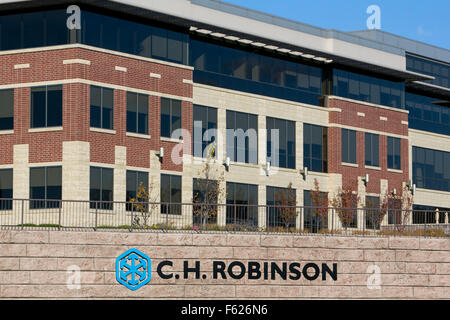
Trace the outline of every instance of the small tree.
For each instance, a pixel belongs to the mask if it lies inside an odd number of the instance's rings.
[[[194,202],[193,210],[194,216],[200,217],[201,224],[204,231],[206,228],[206,223],[212,218],[217,216],[218,207],[217,205],[219,198],[225,195],[225,190],[223,186],[225,181],[224,172],[220,173],[218,168],[213,169],[211,165],[211,160],[215,154],[215,147],[209,153],[209,159],[206,161],[202,170],[198,172],[198,178],[195,183],[196,193],[193,197],[193,204]]]
[[[139,228],[144,228],[148,226],[148,221],[152,212],[157,210],[157,203],[158,195],[153,193],[154,187],[153,181],[151,181],[150,186],[147,188],[142,181],[139,184],[138,191],[135,198],[131,198],[130,202],[132,205],[133,211],[137,213],[133,215],[132,229],[135,225]]]
[[[347,234],[347,228],[353,226],[355,221],[355,216],[357,213],[357,207],[360,200],[360,196],[357,190],[351,187],[345,188],[340,188],[334,197],[331,201],[332,206],[335,208],[339,218]]]
[[[289,232],[289,228],[291,223],[296,219],[298,214],[296,208],[296,197],[295,192],[292,187],[292,183],[289,183],[287,190],[280,190],[275,193],[275,200],[277,209],[284,224],[287,232]]]
[[[326,192],[321,192],[320,189],[319,183],[317,179],[314,179],[314,189],[310,191],[310,195],[312,204],[314,208],[312,210],[312,215],[316,217],[322,222],[328,217],[328,206],[329,208],[328,199],[328,193]],[[319,224],[322,225],[322,223]]]

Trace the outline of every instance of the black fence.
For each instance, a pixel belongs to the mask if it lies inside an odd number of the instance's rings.
[[[439,211],[386,209],[376,208],[348,208],[284,206],[276,205],[268,206],[240,204],[166,203],[77,201],[0,199],[0,228],[20,228],[82,229],[103,230],[152,231],[215,232],[243,232],[321,234],[381,236],[385,235],[400,236],[450,237],[449,212]]]

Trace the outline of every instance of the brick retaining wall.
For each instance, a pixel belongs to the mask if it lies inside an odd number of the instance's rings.
[[[0,298],[147,298],[170,299],[176,298],[195,299],[249,299],[350,298],[450,299],[450,239],[397,238],[341,237],[276,235],[131,233],[95,232],[19,231],[6,230],[0,232]],[[303,266],[306,262],[337,264],[338,279],[308,281],[302,276],[300,280],[254,280],[212,279],[212,260],[249,262],[253,261],[298,262]],[[136,248],[149,256],[152,261],[152,278],[150,283],[136,291],[132,291],[119,284],[115,277],[115,258],[130,248]],[[163,280],[156,274],[156,265],[163,260],[174,261],[173,271],[182,274],[183,261],[187,259],[192,267],[196,261],[201,261],[202,273],[207,274],[207,279]],[[81,289],[69,290],[66,284],[69,275],[66,268],[75,264],[81,268]],[[381,270],[381,289],[369,290],[367,286],[369,265],[377,265]]]

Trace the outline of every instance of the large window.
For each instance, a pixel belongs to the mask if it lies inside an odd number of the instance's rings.
[[[342,162],[356,164],[357,162],[356,155],[357,151],[356,138],[356,131],[352,130],[344,129],[342,129]]]
[[[182,199],[181,186],[182,180],[181,176],[161,174],[161,194],[160,192],[161,199],[161,213],[166,214],[177,215],[181,215],[181,207]]]
[[[378,78],[363,75],[337,69],[333,69],[333,94],[342,97],[387,106],[404,109],[404,98],[405,86],[403,82],[394,82]]]
[[[215,180],[197,179],[193,179],[193,219],[194,225],[198,225],[213,224],[217,223],[218,208],[217,204],[218,202],[218,198],[221,194],[219,183],[219,181]]]
[[[322,229],[328,229],[328,209],[324,207],[328,207],[328,197],[327,193],[323,192],[319,192],[304,190],[304,205],[303,220],[304,228],[307,232],[318,233]]]
[[[387,137],[387,160],[388,168],[391,169],[401,170],[401,139],[399,138]]]
[[[1,170],[0,171],[0,211],[3,210],[11,210],[12,208],[12,202],[13,194],[13,169],[3,169]]]
[[[450,192],[450,152],[446,152],[442,151],[423,148],[413,147],[413,182],[416,184],[417,188],[445,191]]]
[[[193,109],[194,127],[194,135],[193,144],[194,156],[199,157],[215,157],[217,152],[218,151],[212,148],[215,146],[217,150],[217,146],[213,144],[216,142],[217,126],[217,109],[210,107],[194,105]]]
[[[143,172],[135,171],[128,170],[126,173],[126,201],[128,202],[132,200],[130,199],[136,199],[137,196],[139,192],[139,188],[141,184],[146,189],[144,190],[148,192],[149,185],[148,184],[149,180],[147,172]]]
[[[254,185],[227,182],[227,204],[226,223],[236,226],[240,226],[257,227],[258,225],[258,187]]]
[[[82,10],[81,15],[81,30],[75,30],[69,31],[67,27],[67,19],[66,6],[64,9],[17,14],[13,14],[0,16],[0,50],[9,50],[47,46],[60,45],[77,42],[93,46],[151,58],[160,59],[177,63],[188,64],[188,35],[178,32],[117,18]]]
[[[327,172],[328,168],[327,163],[327,128],[316,125],[304,124],[304,167],[307,167],[309,170],[317,172]]]
[[[382,213],[380,209],[380,198],[375,196],[366,196],[366,207],[364,212],[365,214],[365,218],[366,228],[369,229],[376,229],[376,230],[380,229],[380,228]]]
[[[450,88],[450,64],[443,62],[419,57],[408,54],[406,56],[406,65],[407,69],[415,72],[422,73],[435,77],[435,80],[426,80],[433,84],[438,86]]]
[[[171,138],[174,131],[178,129],[181,129],[182,125],[181,120],[182,122],[182,104],[180,100],[176,100],[165,98],[161,98],[161,137]]]
[[[109,168],[91,167],[90,170],[90,194],[91,208],[103,209],[108,210],[112,210],[113,205],[112,202],[114,201],[113,197],[114,179],[113,175],[114,173],[113,169]]]
[[[227,134],[226,138],[227,144],[227,155],[232,160],[230,161],[256,164],[258,159],[257,152],[258,137],[257,134],[258,127],[256,115],[246,113],[231,111],[227,111]]]
[[[84,44],[146,57],[164,60],[183,64],[187,64],[188,60],[188,35],[178,32],[120,19],[82,10],[82,19],[81,42]]]
[[[421,95],[406,92],[406,107],[409,112],[409,128],[432,132],[440,134],[450,135],[450,107],[436,104],[436,103],[442,100]]]
[[[0,50],[10,50],[46,46],[67,44],[69,41],[69,31],[66,24],[68,16],[65,9],[54,10],[43,12],[32,12],[20,14],[15,14],[0,16]]]
[[[41,168],[30,168],[30,200],[30,209],[53,208],[59,208],[61,202],[53,200],[61,200],[62,194],[62,167],[43,167]]]
[[[55,127],[62,126],[62,116],[63,110],[62,103],[63,99],[62,96],[62,86],[58,85],[59,86],[53,86],[37,87],[31,88],[31,128]]]
[[[322,72],[319,68],[251,52],[191,39],[190,44],[191,64],[194,68],[194,82],[200,83],[272,97],[316,105],[320,104],[322,80]]]
[[[113,111],[114,99],[113,97],[114,93],[113,89],[91,86],[90,119],[90,126],[96,128],[108,129],[112,130],[114,128],[113,119]]]
[[[295,158],[296,149],[295,122],[291,121],[267,117],[266,119],[267,135],[267,161],[270,161],[272,166],[283,168],[295,169],[296,165],[296,156]]]
[[[127,92],[127,132],[143,134],[148,135],[149,131],[148,122],[149,99],[148,95],[139,94],[137,93]]]
[[[375,134],[367,133],[365,133],[365,165],[368,166],[379,167],[379,135]]]
[[[296,217],[298,213],[296,206],[296,190],[294,189],[273,187],[268,186],[266,189],[266,202],[267,206],[266,215],[266,225],[270,227],[295,228],[296,224]]]
[[[14,89],[8,90],[0,90],[0,130],[13,130],[14,126]]]

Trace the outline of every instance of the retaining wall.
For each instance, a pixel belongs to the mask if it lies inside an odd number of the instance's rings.
[[[0,298],[101,298],[204,299],[310,299],[355,299],[366,298],[389,299],[450,299],[450,239],[344,237],[283,235],[248,234],[136,233],[48,231],[19,231],[5,230],[0,232]],[[336,281],[328,277],[324,282],[321,277],[311,282],[303,276],[298,280],[276,278],[275,280],[251,280],[246,276],[241,279],[213,279],[212,274],[214,260],[227,262],[238,261],[246,264],[250,261],[287,263],[298,262],[302,266],[311,262],[321,266],[323,262],[331,266],[336,262],[338,275]],[[136,248],[151,257],[152,273],[151,282],[134,292],[116,282],[115,259],[130,248]],[[164,260],[173,260],[173,268],[164,268],[165,272],[183,275],[183,262],[188,261],[190,267],[194,267],[196,261],[200,261],[202,274],[206,274],[206,279],[194,279],[194,273],[187,279],[161,279],[156,272],[157,265]],[[71,266],[78,266],[80,270],[80,289],[69,289],[66,281],[74,274],[67,270]],[[379,270],[380,289],[373,289],[377,284],[372,273],[378,266]]]

